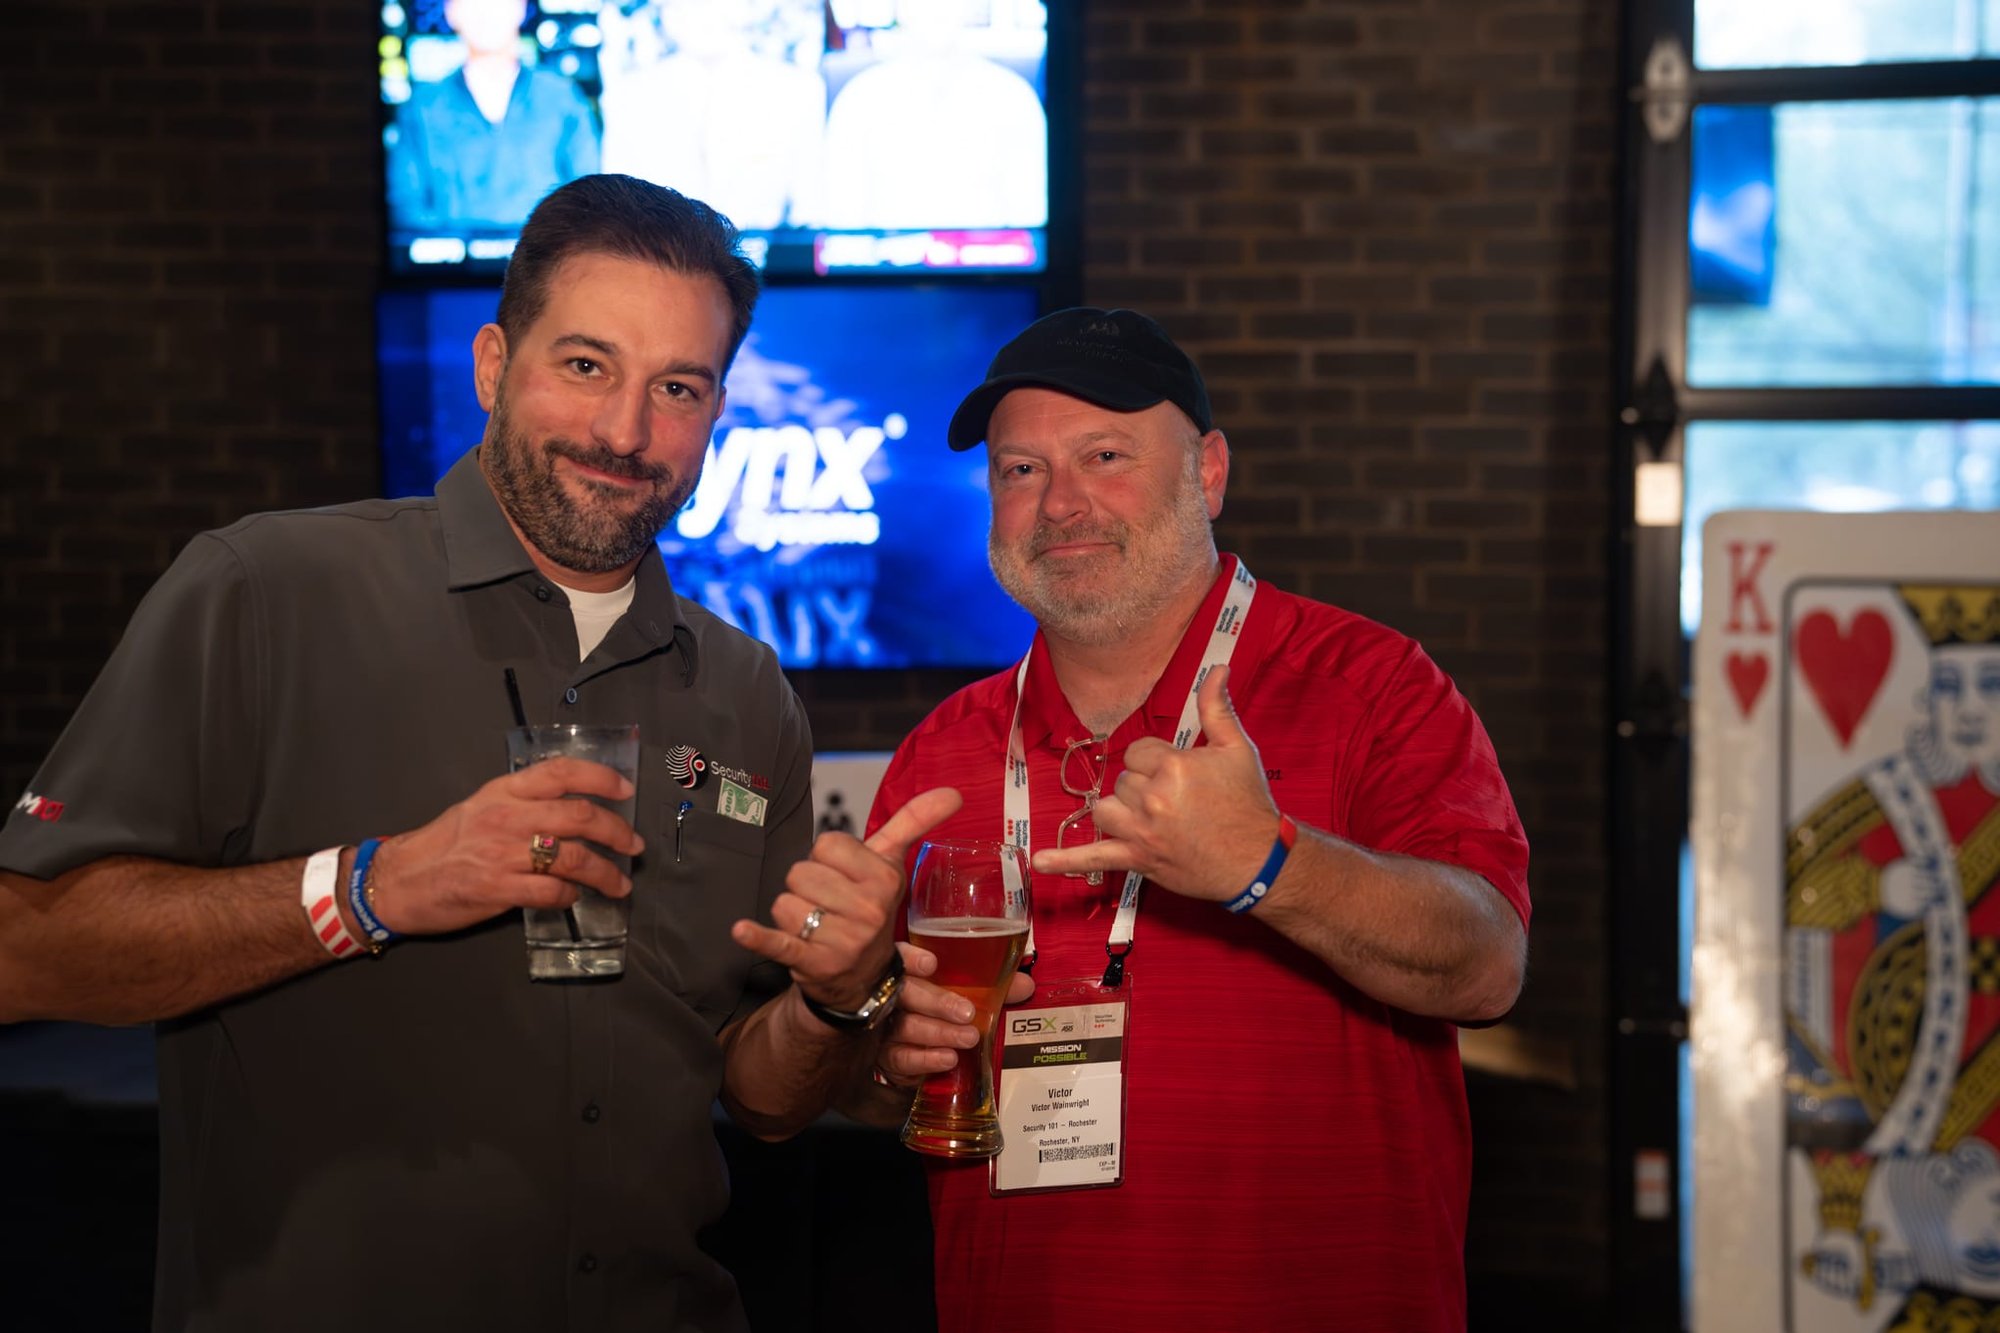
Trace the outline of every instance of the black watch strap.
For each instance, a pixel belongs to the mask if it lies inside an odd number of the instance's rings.
[[[864,1030],[872,1028],[884,1019],[893,1007],[901,988],[904,976],[904,965],[899,949],[892,949],[888,968],[872,989],[860,1008],[854,1011],[841,1011],[822,1004],[801,989],[800,997],[810,1013],[829,1026],[849,1030]]]

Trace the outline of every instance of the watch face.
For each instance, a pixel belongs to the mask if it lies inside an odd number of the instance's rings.
[[[860,1006],[851,1013],[835,1010],[808,996],[804,997],[808,1007],[823,1020],[838,1026],[872,1029],[892,1010],[905,980],[899,953],[892,956],[890,971],[880,981]]]
[[[893,1008],[902,986],[903,978],[901,970],[895,970],[881,982],[859,1012],[867,1017],[870,1028],[885,1019]]]

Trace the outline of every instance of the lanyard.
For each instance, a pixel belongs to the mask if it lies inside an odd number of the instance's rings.
[[[1176,749],[1187,749],[1200,734],[1197,696],[1202,684],[1212,669],[1229,664],[1256,591],[1256,582],[1239,558],[1201,662],[1185,699],[1173,743]],[[1016,671],[1016,700],[1010,728],[1003,788],[1003,840],[1028,851],[1031,824],[1028,770],[1020,718],[1032,649],[1021,661]],[[1122,980],[1125,959],[1133,944],[1142,874],[1128,870],[1124,880],[1119,905],[1106,946],[1108,962],[1102,985],[1115,988]],[[1010,860],[1002,864],[1010,895],[1021,892],[1016,866]],[[1031,916],[1025,951],[1031,967],[1036,952]]]

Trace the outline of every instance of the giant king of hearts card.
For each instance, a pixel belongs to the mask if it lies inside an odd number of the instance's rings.
[[[1696,891],[1691,1020],[1695,1187],[1694,1328],[1699,1332],[1862,1333],[2000,1329],[2000,514],[1842,515],[1743,511],[1717,515],[1704,528],[1703,617],[1695,644],[1692,839]]]

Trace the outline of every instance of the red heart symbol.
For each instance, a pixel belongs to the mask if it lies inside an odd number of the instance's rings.
[[[1888,621],[1878,610],[1864,609],[1855,615],[1850,630],[1843,635],[1833,614],[1816,610],[1803,618],[1795,633],[1794,648],[1807,683],[1845,749],[1887,675],[1893,651],[1893,635]]]
[[[1769,677],[1769,660],[1763,653],[1747,654],[1732,652],[1727,657],[1725,665],[1727,675],[1743,716],[1746,720]]]

